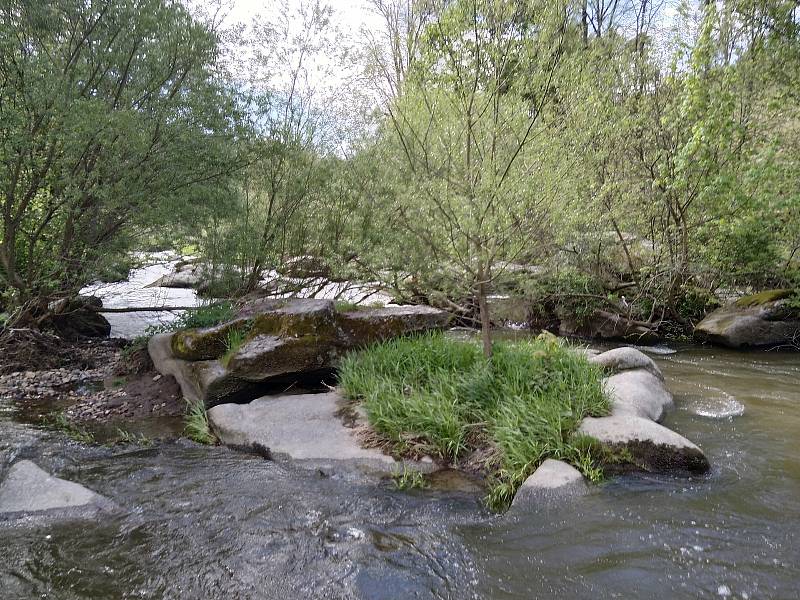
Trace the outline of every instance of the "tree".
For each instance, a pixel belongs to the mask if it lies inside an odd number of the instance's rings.
[[[193,215],[195,226],[206,211],[230,197],[230,176],[237,164],[232,141],[236,138],[238,109],[234,96],[215,76],[217,41],[214,33],[194,20],[180,4],[163,0],[21,0],[4,4],[0,11],[0,218],[0,278],[19,323],[40,323],[53,309],[53,300],[74,295],[97,266],[115,251],[122,251],[136,234],[158,226],[179,224],[182,215]]]
[[[514,2],[503,0],[463,0],[430,3],[431,24],[426,28],[421,51],[405,81],[402,96],[385,106],[408,176],[408,186],[397,207],[398,218],[409,238],[404,250],[415,252],[417,269],[434,268],[456,288],[472,290],[479,306],[484,353],[487,358],[492,354],[491,327],[488,299],[492,283],[502,271],[501,262],[512,260],[534,242],[541,223],[546,187],[536,155],[530,151],[532,143],[548,129],[542,117],[546,104],[553,98],[568,16],[567,6],[550,2]]]

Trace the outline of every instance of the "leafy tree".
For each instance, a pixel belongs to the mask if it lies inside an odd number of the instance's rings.
[[[491,324],[488,301],[491,284],[502,270],[500,262],[512,260],[532,245],[542,222],[542,210],[546,192],[536,155],[529,150],[534,140],[546,131],[545,123],[540,121],[545,105],[551,100],[560,60],[567,13],[563,4],[490,0],[462,0],[431,5],[432,21],[425,33],[421,52],[406,80],[402,96],[386,106],[401,158],[397,168],[408,171],[407,187],[401,194],[396,210],[405,235],[404,255],[421,273],[435,271],[454,290],[472,290],[479,306],[485,356],[491,356]]]
[[[19,323],[42,321],[53,309],[52,300],[75,294],[101,262],[113,253],[124,250],[136,234],[158,226],[174,226],[190,214],[195,226],[215,204],[226,202],[230,194],[230,175],[236,165],[235,140],[238,110],[234,96],[216,76],[217,41],[215,33],[194,20],[179,3],[162,0],[15,0],[0,7],[0,232],[0,276]]]

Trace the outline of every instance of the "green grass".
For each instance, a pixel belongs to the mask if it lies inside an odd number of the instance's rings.
[[[509,504],[520,483],[546,458],[557,458],[573,464],[592,480],[599,479],[602,450],[595,441],[573,435],[583,417],[608,415],[610,405],[602,390],[600,369],[588,363],[585,357],[551,339],[495,343],[492,361],[485,361],[478,343],[453,339],[440,332],[392,340],[350,355],[343,360],[339,375],[340,385],[349,397],[363,402],[372,426],[393,453],[406,456],[428,454],[453,464],[468,459],[472,451],[480,449],[485,458],[482,465],[489,484],[488,504],[497,510]]]
[[[120,428],[117,428],[117,435],[114,440],[114,444],[134,444],[144,446],[151,446],[154,441],[142,433],[136,434]]]
[[[244,343],[247,338],[247,334],[248,332],[236,329],[231,329],[227,334],[225,341],[225,352],[221,359],[222,364],[227,367],[231,359],[233,358]]]
[[[428,482],[424,474],[418,471],[407,468],[405,465],[402,470],[393,474],[392,479],[396,488],[400,490],[419,489],[424,489],[428,487]]]
[[[202,403],[187,402],[187,411],[184,420],[184,430],[187,436],[194,441],[202,444],[213,445],[217,443],[217,438],[211,429],[208,418],[207,412]]]
[[[88,430],[77,425],[68,419],[64,412],[59,412],[54,414],[47,420],[47,424],[59,431],[65,434],[75,441],[85,444],[91,444],[95,443],[94,435]]]

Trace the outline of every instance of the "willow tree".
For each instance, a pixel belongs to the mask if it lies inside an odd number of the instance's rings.
[[[35,324],[47,318],[56,300],[75,294],[94,270],[136,233],[157,226],[174,229],[189,220],[197,227],[204,210],[227,199],[229,176],[236,164],[233,146],[237,111],[232,96],[217,79],[216,68],[218,49],[215,33],[196,21],[179,3],[165,0],[17,0],[0,6],[0,282],[17,323]]]
[[[530,248],[542,230],[548,188],[542,162],[532,146],[549,130],[546,108],[554,96],[566,32],[570,19],[566,4],[555,2],[496,0],[459,0],[427,3],[429,21],[399,98],[389,104],[387,110],[408,182],[397,208],[407,241],[404,256],[419,269],[435,270],[457,291],[471,291],[479,307],[484,353],[489,358],[492,352],[491,320],[487,298],[502,266]]]

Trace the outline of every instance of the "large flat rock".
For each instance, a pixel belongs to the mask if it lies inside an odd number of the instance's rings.
[[[27,459],[14,463],[0,488],[0,513],[37,512],[64,509],[93,508],[98,509],[109,506],[110,501],[79,484],[52,476]]]
[[[655,472],[686,471],[693,473],[704,473],[710,468],[709,462],[700,448],[679,434],[648,419],[630,415],[616,415],[607,417],[596,418],[588,417],[581,423],[578,433],[590,436],[613,448],[626,449],[632,456],[635,464],[627,466]]]
[[[377,449],[362,447],[355,427],[347,427],[338,413],[344,406],[343,398],[337,391],[320,394],[287,395],[260,398],[245,404],[224,404],[215,406],[208,411],[209,419],[213,429],[223,443],[236,446],[247,446],[258,445],[268,448],[272,453],[286,455],[292,459],[322,461],[343,461],[370,466],[386,473],[393,473],[404,466]]]

